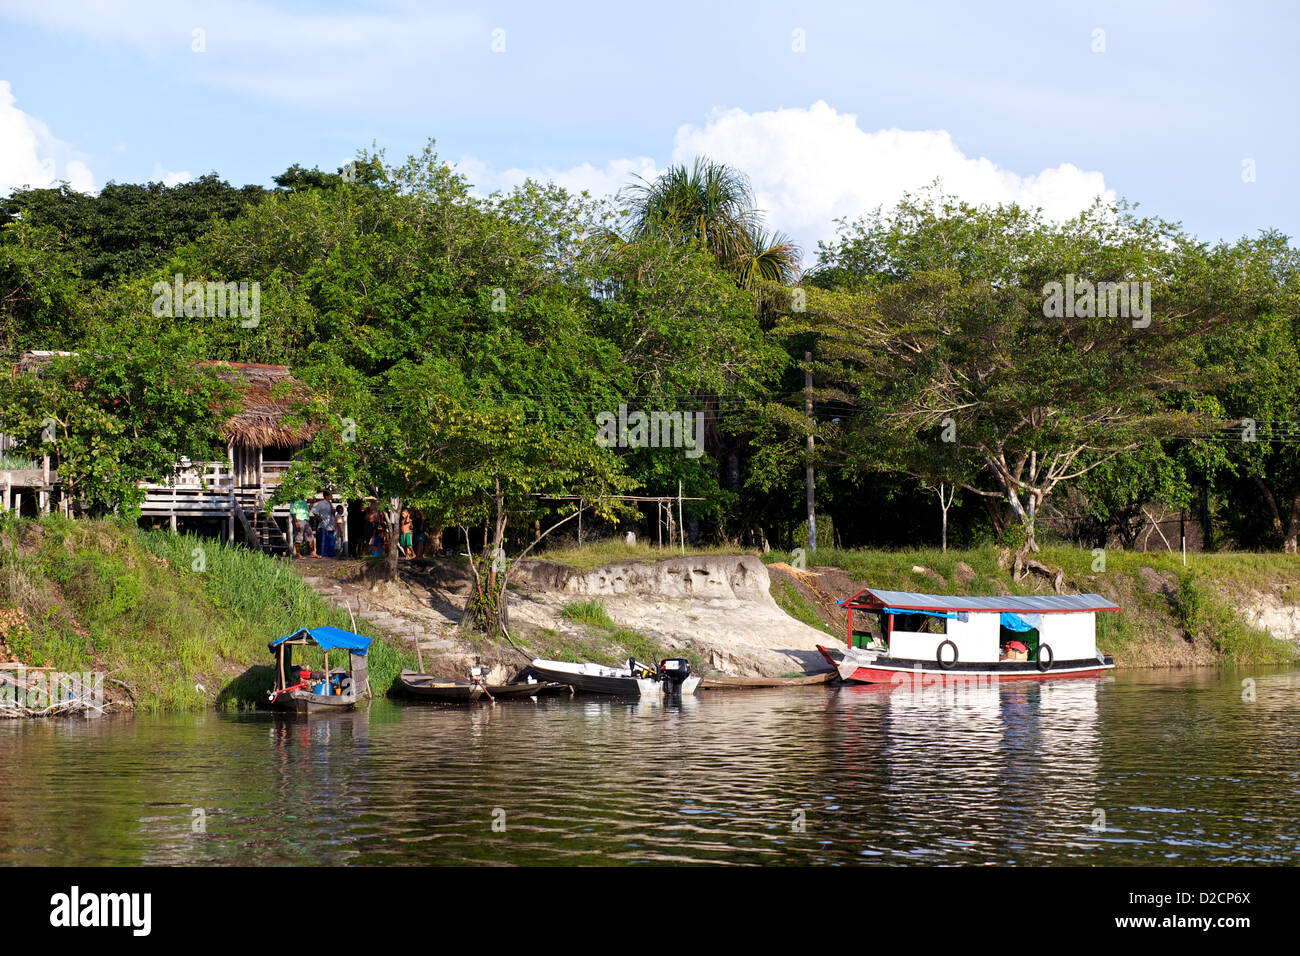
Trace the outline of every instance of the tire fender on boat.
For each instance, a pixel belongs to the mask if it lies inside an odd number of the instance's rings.
[[[1040,644],[1036,654],[1036,664],[1040,672],[1045,672],[1051,667],[1054,660],[1054,652],[1050,646],[1046,644]],[[1046,659],[1044,659],[1044,652],[1046,652]]]
[[[945,670],[950,669],[958,662],[959,654],[957,647],[951,640],[945,640],[938,645],[936,652],[936,660],[939,666]],[[945,645],[952,648],[952,658],[949,662],[944,660],[943,649]]]

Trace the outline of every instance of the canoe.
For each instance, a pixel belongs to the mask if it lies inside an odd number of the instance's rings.
[[[828,670],[820,672],[792,677],[753,677],[711,676],[703,678],[699,690],[754,689],[799,686],[824,685],[837,680],[839,676],[836,670]]]
[[[576,663],[538,659],[531,661],[531,669],[539,679],[568,684],[577,692],[582,693],[632,697],[662,697],[670,682],[651,677],[636,676],[630,668],[589,663]],[[692,695],[700,682],[699,676],[690,675],[680,682],[680,693]]]
[[[399,682],[405,694],[420,699],[444,702],[461,703],[479,700],[525,698],[567,691],[567,685],[554,682],[520,682],[508,684],[478,684],[470,682],[444,681],[434,676],[404,669],[400,674]]]

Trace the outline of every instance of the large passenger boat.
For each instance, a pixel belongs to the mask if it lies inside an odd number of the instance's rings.
[[[897,681],[918,673],[946,674],[955,677],[995,677],[999,680],[1095,676],[1115,667],[1112,659],[1096,649],[1096,614],[1120,609],[1099,594],[965,597],[866,588],[838,604],[847,611],[847,649],[817,648],[844,680],[872,683]]]

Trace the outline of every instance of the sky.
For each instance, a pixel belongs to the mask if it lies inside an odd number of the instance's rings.
[[[383,147],[391,161],[420,150],[429,140],[485,194],[534,176],[601,195],[701,154],[746,171],[770,225],[793,236],[812,258],[817,240],[834,238],[836,219],[854,219],[939,179],[946,191],[973,202],[1021,202],[1063,220],[1100,197],[1127,200],[1212,242],[1275,228],[1295,238],[1300,227],[1298,94],[1300,6],[1292,3],[1034,2],[817,3],[813,2],[505,3],[332,2],[0,0],[0,192],[62,180],[86,192],[112,182],[182,182],[213,170],[233,184],[265,184],[293,163],[335,170],[362,148]]]

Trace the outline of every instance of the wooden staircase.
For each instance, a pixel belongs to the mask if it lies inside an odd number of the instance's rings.
[[[276,521],[259,508],[251,509],[237,507],[235,511],[243,530],[247,542],[269,555],[281,554],[287,556],[292,555],[292,547],[285,534]]]

